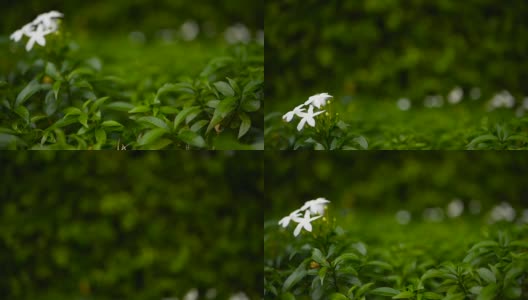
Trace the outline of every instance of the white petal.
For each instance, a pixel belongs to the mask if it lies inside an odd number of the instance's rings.
[[[43,35],[37,35],[33,37],[35,38],[35,40],[39,45],[44,46],[45,46],[46,42],[46,41]]]
[[[10,37],[10,39],[16,41],[14,42],[18,42],[21,38],[23,34],[23,31],[22,30],[18,30],[14,32]]]
[[[310,222],[306,222],[305,224],[304,222],[304,227],[307,231],[311,232],[312,230],[312,226]]]
[[[296,238],[299,234],[301,230],[302,226],[302,225],[300,222],[296,227],[293,233]]]
[[[29,52],[32,48],[34,43],[34,39],[32,38],[31,37],[26,45],[26,51],[28,51]]]
[[[306,119],[308,124],[312,127],[315,127],[315,121],[313,117],[307,117]]]
[[[302,130],[306,121],[306,120],[304,117],[299,123],[297,127],[297,130],[300,131]]]

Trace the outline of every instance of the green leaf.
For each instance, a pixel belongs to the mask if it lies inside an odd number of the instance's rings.
[[[414,297],[414,293],[409,291],[405,291],[398,294],[391,298],[394,299],[406,299]]]
[[[168,92],[181,92],[190,94],[194,94],[195,93],[193,89],[193,87],[191,83],[190,83],[183,82],[174,84],[168,83],[164,84],[161,88],[159,88],[157,92],[157,96],[159,96]]]
[[[324,265],[328,266],[329,264],[322,253],[318,248],[314,248],[312,251],[312,259],[318,263],[322,265]]]
[[[334,293],[330,295],[328,299],[331,300],[348,300],[349,298],[344,295],[340,293]]]
[[[207,145],[203,137],[196,133],[188,129],[183,129],[178,133],[178,138],[182,141],[190,145],[195,147],[202,148],[206,147]]]
[[[105,130],[101,128],[97,128],[95,131],[95,136],[97,144],[102,145],[104,145],[106,141],[107,137]]]
[[[353,260],[358,261],[360,260],[358,256],[356,254],[352,253],[346,253],[339,256],[332,262],[333,266],[337,266],[343,262],[349,260]]]
[[[138,145],[141,146],[154,143],[157,140],[166,133],[167,133],[167,130],[163,128],[157,128],[150,130],[145,133],[138,138]]]
[[[15,106],[19,106],[23,104],[26,101],[34,94],[43,88],[41,86],[36,79],[31,81],[26,86],[18,95],[15,101]]]
[[[246,111],[247,112],[254,112],[259,110],[261,104],[259,100],[253,99],[255,100],[246,100],[242,102],[241,106],[242,110]]]
[[[324,284],[324,280],[328,269],[328,267],[324,267],[320,268],[320,269],[318,273],[318,276],[320,280],[322,286]]]
[[[496,141],[499,139],[495,136],[490,134],[485,134],[487,135],[482,135],[475,138],[469,143],[467,147],[469,148],[473,148],[478,144],[484,142],[492,141]]]
[[[228,115],[236,109],[238,102],[237,104],[237,99],[236,99],[232,97],[228,97],[228,98],[223,99],[216,108],[210,123],[208,127],[206,132],[210,132],[211,129],[218,124]]]
[[[490,270],[486,268],[479,268],[477,271],[477,272],[483,280],[484,280],[488,283],[496,283],[496,278],[493,272]]]
[[[20,116],[26,123],[29,123],[29,120],[30,114],[27,108],[23,106],[19,106],[14,110],[16,114]]]
[[[478,295],[477,300],[491,300],[496,299],[496,296],[498,293],[499,292],[497,284],[490,284],[482,289],[480,294]]]
[[[238,85],[235,80],[232,79],[228,77],[226,77],[229,83],[232,88],[236,93],[240,93],[240,89]]]
[[[80,67],[75,69],[67,75],[66,79],[69,81],[75,77],[81,75],[93,75],[94,73],[94,71],[92,69],[84,67]]]
[[[197,132],[205,126],[207,125],[208,121],[206,120],[201,120],[196,122],[190,127],[191,132],[192,131]]]
[[[370,261],[363,265],[366,266],[373,266],[381,268],[387,270],[393,270],[393,267],[389,264],[385,262],[379,261]]]
[[[201,108],[198,106],[193,106],[185,108],[175,116],[173,128],[175,131],[178,127],[189,114],[195,112],[201,111]]]
[[[113,102],[105,105],[104,108],[111,110],[117,111],[128,112],[133,109],[134,109],[134,105],[130,103],[117,101],[118,102]]]
[[[368,142],[365,137],[361,136],[360,136],[353,139],[354,142],[358,143],[363,150],[368,150]]]
[[[155,126],[156,127],[163,128],[167,130],[169,130],[169,127],[165,121],[156,117],[150,116],[146,116],[138,119],[137,118],[137,122],[143,123]]]
[[[51,131],[61,127],[67,126],[72,124],[78,122],[78,116],[66,115],[64,117],[56,122],[46,129],[46,131]]]
[[[106,127],[123,127],[123,125],[116,121],[112,120],[107,120],[109,121],[105,121],[101,123],[101,126]]]
[[[397,295],[401,292],[397,290],[389,287],[379,287],[381,288],[377,288],[370,291],[369,294],[379,295],[383,296],[392,297]]]
[[[480,248],[492,248],[497,247],[500,245],[495,241],[491,240],[487,240],[478,243],[473,246],[468,252],[472,252],[473,251]]]
[[[223,81],[219,81],[214,83],[215,88],[223,95],[226,97],[234,97],[235,95],[235,93],[232,87],[227,83]]]
[[[152,109],[148,106],[142,105],[143,106],[139,106],[135,107],[128,111],[130,113],[141,113],[148,112]]]
[[[422,275],[421,280],[421,281],[425,281],[427,279],[432,278],[436,278],[438,277],[443,278],[445,277],[445,273],[442,271],[434,269],[429,269]]]
[[[52,88],[53,93],[54,91],[55,99],[58,99],[59,92],[61,87],[62,81],[60,80],[54,83],[52,87]]]
[[[374,285],[374,283],[372,282],[365,284],[360,287],[355,294],[356,298],[359,298],[369,290],[372,285]]]
[[[247,133],[251,126],[251,120],[248,115],[240,111],[239,116],[240,120],[241,118],[241,125],[240,125],[238,137],[239,139]]]
[[[90,108],[90,113],[92,113],[96,111],[102,104],[107,101],[110,97],[107,96],[105,97],[98,98],[97,101],[96,99]]]
[[[79,108],[75,107],[69,107],[65,109],[64,109],[63,113],[64,112],[66,116],[72,115],[81,115],[83,113]]]
[[[57,111],[58,105],[55,95],[53,91],[49,91],[46,96],[44,103],[44,111],[47,116],[51,116],[52,115]]]
[[[59,80],[62,79],[62,75],[60,73],[57,69],[54,63],[48,62],[45,69],[45,74],[49,76],[55,80]]]
[[[170,106],[163,106],[159,108],[161,113],[166,115],[169,114],[176,114],[180,112],[180,110],[178,108]]]
[[[284,282],[282,287],[282,291],[285,292],[289,291],[290,289],[307,275],[306,266],[310,259],[305,259],[288,277]]]
[[[264,82],[261,80],[251,80],[244,86],[243,93],[245,95],[252,92],[262,84]]]
[[[289,293],[284,293],[286,294],[282,294],[280,299],[283,300],[296,300],[295,296],[293,294]]]

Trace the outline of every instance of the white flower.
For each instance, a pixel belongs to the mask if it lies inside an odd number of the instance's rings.
[[[304,104],[306,105],[310,105],[310,104],[318,108],[320,108],[326,104],[327,99],[332,98],[332,96],[327,93],[322,93],[311,96]]]
[[[26,45],[26,51],[30,51],[32,49],[35,42],[44,47],[46,43],[45,36],[56,31],[58,28],[58,24],[56,19],[63,16],[63,14],[57,11],[50,11],[50,12],[41,14],[38,16],[31,22],[25,25],[20,29],[11,34],[10,39],[16,42],[20,41],[25,34],[29,39]]]
[[[296,210],[292,212],[287,216],[281,219],[278,223],[280,225],[285,228],[289,225],[290,221],[294,219],[294,218],[298,218],[300,215],[300,210]]]
[[[305,108],[303,108],[304,106],[304,104],[302,104],[296,107],[291,111],[285,114],[284,114],[282,118],[287,122],[290,122],[296,114],[298,117],[300,112],[301,113],[304,112]]]
[[[45,46],[46,41],[44,37],[46,34],[43,30],[40,24],[38,27],[37,25],[37,30],[29,33],[27,34],[30,38],[27,44],[26,45],[26,51],[30,51],[36,41],[40,46]]]
[[[310,213],[307,209],[303,218],[294,218],[293,220],[298,223],[298,224],[294,231],[294,236],[298,236],[300,233],[303,227],[306,231],[310,232],[312,231],[312,227],[311,222],[321,217],[322,216],[319,216],[311,218]]]
[[[324,112],[324,109],[323,111],[319,111],[315,113],[313,111],[314,106],[310,105],[308,111],[309,112],[301,112],[297,113],[298,116],[302,118],[297,127],[297,130],[300,131],[303,129],[305,123],[308,123],[311,127],[315,127],[315,121],[314,117]]]
[[[324,209],[327,203],[330,203],[330,201],[324,198],[321,197],[314,200],[310,200],[306,202],[305,203],[300,209],[301,211],[308,210],[313,214],[317,214],[322,215],[324,214]]]

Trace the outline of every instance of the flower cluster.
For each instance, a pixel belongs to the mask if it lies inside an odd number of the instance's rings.
[[[321,109],[326,105],[328,99],[333,97],[327,93],[321,93],[312,96],[304,103],[296,107],[291,111],[283,115],[283,119],[287,122],[289,122],[296,116],[302,118],[297,127],[297,131],[301,131],[306,123],[312,127],[315,127],[315,121],[314,117],[326,111]],[[320,109],[318,111],[314,112],[314,108]],[[308,106],[308,111],[304,111],[306,110],[305,106]]]
[[[58,30],[58,20],[56,19],[63,17],[63,14],[57,11],[51,11],[46,13],[41,14],[31,22],[25,25],[20,29],[11,34],[10,39],[16,42],[20,41],[25,34],[29,39],[26,45],[26,51],[30,51],[32,48],[35,42],[44,47],[46,43],[45,36]]]
[[[327,203],[330,203],[330,201],[324,198],[316,198],[318,199],[308,201],[300,208],[292,212],[287,216],[281,219],[278,224],[285,228],[288,226],[291,221],[298,223],[293,233],[295,237],[298,236],[303,228],[311,233],[312,227],[311,222],[320,218],[324,214],[325,208]],[[305,216],[301,217],[303,210]],[[311,217],[311,215],[316,215],[315,217]]]

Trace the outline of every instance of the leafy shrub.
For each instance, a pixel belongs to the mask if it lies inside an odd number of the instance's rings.
[[[157,76],[144,72],[147,78],[131,79],[102,71],[102,59],[96,57],[83,58],[75,50],[77,46],[61,26],[57,31],[46,36],[46,47],[34,47],[27,55],[20,55],[16,64],[7,64],[7,73],[0,76],[0,148],[17,149],[192,149],[198,148],[219,149],[263,149],[262,125],[263,112],[263,47],[256,43],[235,45],[228,49],[226,55],[219,55],[197,70],[203,69],[197,76],[188,76],[196,71],[187,71],[186,75]],[[170,82],[165,81],[154,85],[156,79],[169,77]],[[20,52],[19,45],[12,45],[12,53]],[[125,53],[125,48],[118,51]]]
[[[231,294],[242,291],[252,298],[259,297],[262,292],[262,267],[254,262],[262,257],[262,229],[258,221],[261,214],[263,186],[262,163],[258,153],[207,152],[145,153],[110,152],[105,154],[60,152],[12,153],[0,155],[2,186],[0,193],[0,257],[1,273],[0,292],[6,299],[160,299],[167,297],[180,297],[192,288],[197,288],[203,296],[208,289],[216,288],[218,299],[225,299]]]

